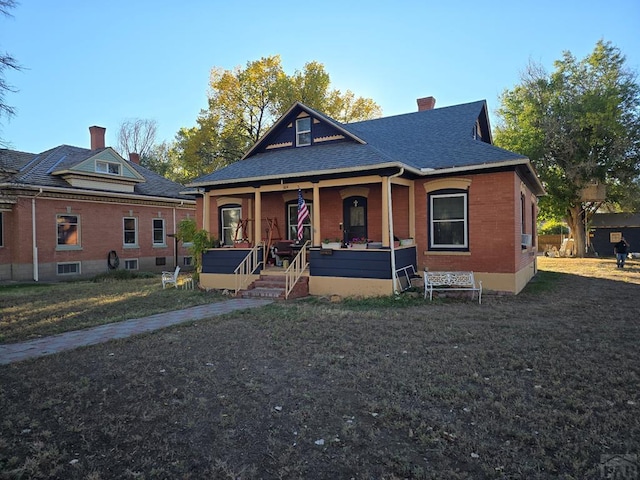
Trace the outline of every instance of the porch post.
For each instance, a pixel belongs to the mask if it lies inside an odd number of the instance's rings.
[[[210,232],[210,194],[206,190],[203,194],[203,223],[202,227],[204,231]]]
[[[256,245],[262,240],[261,233],[261,192],[259,188],[256,188],[255,194],[254,209],[254,245]]]
[[[414,239],[415,244],[416,232],[415,204],[415,185],[413,181],[409,185],[409,200],[408,198],[409,203],[408,207],[409,217],[409,237]]]
[[[389,177],[382,177],[382,243],[385,248],[390,246],[389,212]]]
[[[313,183],[313,207],[312,230],[311,234],[312,246],[321,245],[321,233],[320,220],[321,216],[320,211],[320,189],[318,183]]]

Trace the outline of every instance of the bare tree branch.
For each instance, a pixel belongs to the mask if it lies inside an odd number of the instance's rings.
[[[122,123],[118,131],[117,150],[123,157],[128,158],[129,153],[137,153],[142,157],[147,156],[154,145],[157,131],[157,121],[149,119],[132,119]]]

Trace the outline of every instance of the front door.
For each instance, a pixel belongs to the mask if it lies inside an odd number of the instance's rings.
[[[367,238],[367,200],[365,197],[357,196],[352,196],[343,200],[343,220],[344,228],[343,233],[345,243],[351,242],[354,238]]]

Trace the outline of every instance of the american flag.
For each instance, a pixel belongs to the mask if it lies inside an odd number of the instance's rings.
[[[301,190],[299,188],[298,193],[298,205],[297,228],[297,237],[298,241],[302,240],[303,236],[303,225],[306,218],[309,217],[309,211],[302,194]]]

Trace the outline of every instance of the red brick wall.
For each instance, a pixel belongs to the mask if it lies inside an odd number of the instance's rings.
[[[175,250],[173,237],[166,237],[166,246],[154,247],[152,243],[153,227],[152,219],[163,218],[165,222],[165,231],[166,235],[175,233],[173,207],[110,203],[49,198],[41,195],[35,200],[36,210],[36,237],[39,264],[54,264],[60,262],[103,262],[106,270],[108,252],[115,249],[120,259],[120,268],[124,267],[124,259],[138,259],[139,270],[148,270],[151,263],[154,271],[174,267],[174,256]],[[20,197],[12,212],[5,215],[5,247],[0,250],[0,264],[24,265],[33,263],[32,220],[32,198]],[[80,249],[64,250],[57,248],[57,231],[56,214],[78,215],[80,223]],[[138,248],[124,248],[123,243],[123,217],[135,216],[138,220]],[[176,224],[189,215],[195,215],[194,208],[175,208]],[[166,266],[155,267],[155,257],[166,257]],[[189,255],[186,249],[180,245],[178,250],[179,264],[184,255]],[[89,274],[84,265],[81,268],[83,274]],[[47,268],[51,270],[56,265],[51,265]]]
[[[418,246],[418,257],[419,268],[427,267],[431,270],[469,270],[482,272],[513,273],[532,261],[527,251],[523,253],[520,244],[520,191],[521,180],[515,172],[500,172],[487,174],[466,175],[462,178],[471,179],[469,190],[469,255],[425,254],[428,250],[427,195],[422,182],[418,181],[415,188],[416,202],[416,239]],[[530,199],[530,191],[526,196]]]

